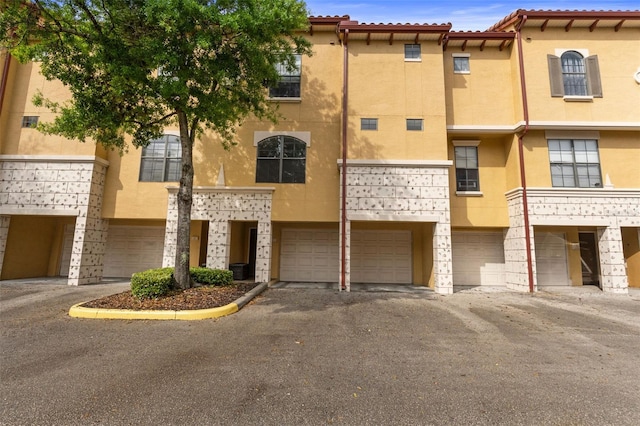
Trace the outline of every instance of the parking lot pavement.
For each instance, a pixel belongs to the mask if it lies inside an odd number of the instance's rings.
[[[541,291],[534,295],[500,291],[461,291],[449,296],[421,293],[367,292],[338,293],[330,289],[271,288],[234,316],[196,322],[95,320],[69,318],[66,313],[72,304],[127,288],[124,282],[75,288],[53,283],[0,283],[0,423],[9,425],[234,424],[296,425],[339,424],[383,424],[636,425],[640,423],[640,297]]]

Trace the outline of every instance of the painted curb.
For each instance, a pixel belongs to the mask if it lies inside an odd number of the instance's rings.
[[[217,318],[229,315],[239,311],[244,306],[255,297],[264,291],[269,285],[269,283],[261,283],[234,302],[220,307],[196,310],[157,310],[153,311],[109,309],[93,308],[82,307],[83,302],[72,306],[69,311],[69,316],[76,318],[103,319],[152,320],[197,320]]]

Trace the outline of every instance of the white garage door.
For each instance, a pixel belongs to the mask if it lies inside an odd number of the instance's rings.
[[[564,233],[535,232],[535,246],[536,266],[537,284],[540,286],[565,286],[570,285],[568,275],[566,241]]]
[[[103,277],[130,277],[133,273],[162,266],[165,228],[159,227],[109,226],[108,231],[107,242],[103,273]],[[60,275],[68,276],[73,241],[74,225],[67,225],[65,230],[60,270]]]
[[[107,245],[104,263],[103,277],[129,277],[134,273],[148,269],[162,267],[165,227],[151,227],[111,226],[108,230]]]
[[[280,279],[284,281],[317,282],[337,282],[339,273],[339,245],[338,232],[333,230],[285,229],[282,230]]]
[[[351,240],[351,281],[355,283],[411,283],[411,235],[409,231],[352,231]],[[282,235],[280,280],[285,281],[316,282],[339,282],[339,251],[340,247],[338,230],[283,229]]]
[[[412,284],[412,276],[411,235],[410,231],[352,231],[351,238],[351,283],[387,283]]]
[[[453,279],[455,285],[475,286],[479,285],[486,286],[505,286],[505,266],[503,240],[503,232],[452,232],[452,241]]]

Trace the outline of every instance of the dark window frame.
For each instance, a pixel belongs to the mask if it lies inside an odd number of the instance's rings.
[[[303,141],[295,137],[284,135],[276,135],[264,139],[257,143],[256,162],[256,183],[298,183],[302,184],[306,183],[306,158],[307,144]]]
[[[23,116],[22,121],[22,123],[21,127],[24,128],[35,128],[37,125],[39,120],[39,116]]]
[[[603,93],[598,58],[597,54],[586,57],[579,52],[574,50],[566,50],[560,57],[553,55],[547,55],[550,90],[552,97],[562,97],[568,100],[574,99],[591,98],[603,98]],[[565,80],[569,80],[583,74],[582,72],[573,72],[571,64],[569,62],[570,56],[577,60],[577,55],[583,58],[584,78],[586,86],[586,94],[580,95],[569,93],[565,85]],[[563,69],[563,56],[566,64],[564,68],[567,72],[565,73]]]
[[[422,119],[408,118],[406,120],[406,130],[409,131],[423,131],[424,129],[424,120]],[[419,127],[415,125],[419,123]]]
[[[465,146],[455,146],[454,149],[455,167],[456,173],[456,191],[465,192],[480,192],[479,175],[479,169],[478,146]]]
[[[421,45],[418,43],[414,43],[412,44],[405,44],[404,47],[404,59],[410,61],[420,61],[421,59]]]
[[[296,66],[294,69],[290,69],[284,64],[277,64],[276,67],[279,77],[278,81],[273,85],[269,87],[269,98],[274,99],[286,98],[297,99],[301,98],[301,81],[302,59],[302,55],[298,54],[294,54]]]
[[[376,118],[361,118],[361,130],[376,131],[378,130],[378,119]]]
[[[550,168],[552,187],[579,188],[603,188],[598,139],[575,139],[548,139],[548,145]]]
[[[147,146],[143,147],[141,156],[139,178],[139,182],[178,182],[181,177],[181,161],[182,149],[179,136],[170,134],[165,134],[160,138],[151,140]]]

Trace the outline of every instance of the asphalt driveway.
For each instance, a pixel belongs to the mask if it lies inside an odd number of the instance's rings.
[[[71,319],[66,313],[72,304],[128,288],[127,282],[72,288],[52,282],[0,282],[0,423],[10,425],[164,424],[179,425],[248,424],[280,425],[363,424],[415,425],[419,424],[640,425],[640,295],[610,296],[597,292],[535,293],[462,291],[448,297],[427,293],[362,292],[340,293],[327,289],[271,288],[238,313],[221,319],[190,322]]]

